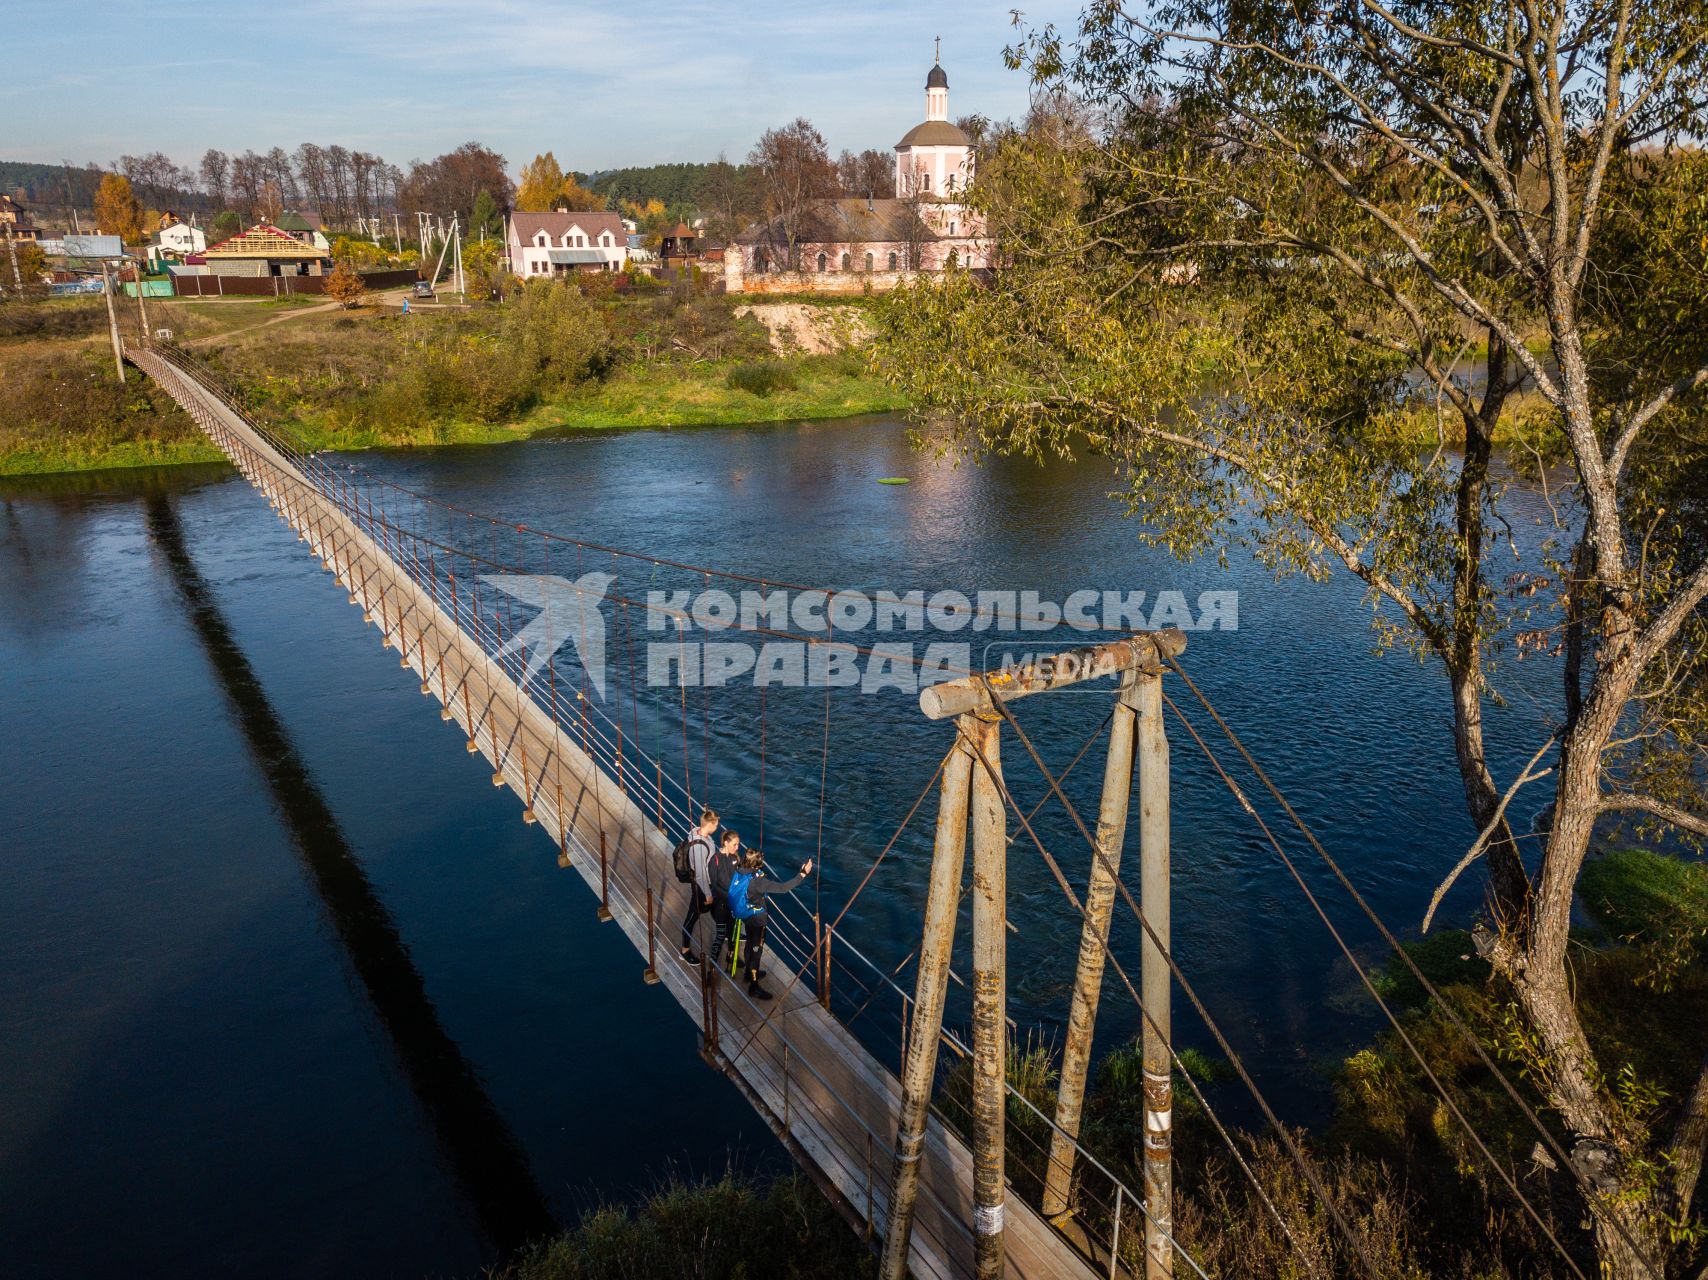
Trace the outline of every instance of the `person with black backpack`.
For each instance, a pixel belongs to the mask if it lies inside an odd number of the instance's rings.
[[[687,908],[682,924],[681,958],[688,964],[697,965],[699,960],[694,951],[695,929],[700,916],[712,912],[714,899],[710,865],[714,852],[713,834],[719,827],[719,815],[709,807],[703,810],[698,824],[690,830],[688,837],[673,849],[673,863],[677,879],[689,886]]]
[[[763,974],[760,965],[767,921],[766,902],[767,895],[793,892],[812,870],[813,862],[810,858],[802,865],[797,875],[784,881],[770,879],[763,874],[764,866],[762,852],[754,847],[743,851],[739,868],[731,874],[726,897],[727,909],[739,932],[745,935],[745,954],[742,958],[748,980],[747,990],[750,997],[759,1000],[771,1000],[773,994],[759,983]]]

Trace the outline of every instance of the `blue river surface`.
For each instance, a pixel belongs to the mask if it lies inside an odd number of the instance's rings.
[[[229,467],[213,466],[0,484],[0,1271],[7,1275],[475,1275],[508,1244],[672,1177],[786,1168],[786,1156],[731,1086],[699,1060],[693,1028],[615,929],[596,923],[594,894],[555,864],[552,837],[519,813],[307,551]],[[508,522],[501,528],[440,511],[429,531],[532,573],[617,568],[616,597],[707,584],[686,570],[642,566],[514,530],[545,530],[766,580],[871,590],[1116,591],[1238,592],[1238,628],[1192,632],[1183,662],[1386,921],[1413,937],[1431,891],[1470,842],[1440,670],[1401,651],[1380,655],[1358,583],[1275,578],[1241,550],[1184,564],[1141,544],[1101,461],[946,463],[913,448],[900,421],[875,419],[748,428],[588,433],[502,446],[366,453],[354,462],[401,485]],[[930,776],[950,737],[900,690],[812,689],[658,690],[644,687],[644,649],[669,638],[608,603],[611,705],[637,744],[692,780],[779,867],[820,853],[823,872],[794,895],[795,917],[836,914]],[[1305,1124],[1325,1118],[1334,1066],[1378,1030],[1379,1016],[1290,876],[1172,715],[1174,948],[1187,977],[1283,1116]],[[1058,1043],[1078,944],[1078,923],[1023,835],[1010,850],[1010,1013],[1022,1035]],[[917,943],[930,849],[929,803],[848,913],[840,931],[887,972]],[[1488,729],[1497,776],[1509,777],[1535,746],[1558,670],[1547,659],[1500,668]],[[1107,692],[1039,698],[1017,710],[1057,769],[1107,712]],[[1362,961],[1381,960],[1380,938],[1300,839],[1286,843]],[[1515,487],[1503,505],[1525,560],[1545,537],[1543,497]],[[1080,887],[1090,854],[1053,804],[1036,829]],[[852,1024],[874,1052],[894,1061],[898,1004],[880,995]],[[1133,1037],[1138,1011],[1111,979],[1098,1028],[1100,1049]],[[1004,764],[1019,804],[1046,798],[1036,770],[1010,734]],[[833,951],[840,1013],[852,1015],[872,971]],[[1102,764],[1093,752],[1066,788],[1091,822]],[[1470,918],[1482,888],[1472,874],[1445,901],[1448,924]],[[1214,1046],[1177,992],[1175,1024],[1182,1044]],[[1257,1114],[1236,1083],[1211,1094],[1241,1124]],[[1114,946],[1137,971],[1137,926],[1118,912]],[[1168,692],[1209,738],[1215,729],[1173,676]],[[946,1021],[965,1027],[965,998],[955,987]]]

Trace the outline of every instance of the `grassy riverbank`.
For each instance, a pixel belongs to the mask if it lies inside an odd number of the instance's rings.
[[[502,442],[563,429],[758,423],[840,417],[902,409],[904,397],[870,373],[858,351],[815,354],[776,350],[764,327],[723,298],[593,299],[561,288],[535,291],[501,308],[422,310],[407,317],[381,307],[348,314],[295,300],[153,302],[149,321],[206,360],[255,414],[323,449]],[[10,305],[0,317],[0,474],[33,474],[205,461],[219,456],[169,398],[133,370],[122,388],[114,376],[100,299]]]

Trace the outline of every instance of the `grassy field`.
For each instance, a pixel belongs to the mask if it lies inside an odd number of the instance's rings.
[[[258,417],[296,432],[317,449],[503,442],[556,430],[759,423],[848,416],[901,409],[903,398],[869,372],[857,354],[774,356],[762,328],[721,300],[660,297],[622,301],[582,301],[560,307],[419,311],[407,317],[374,306],[350,314],[325,308],[320,298],[150,301],[148,322],[206,359]],[[122,389],[113,376],[102,300],[78,299],[6,307],[0,318],[0,474],[36,474],[207,461],[219,457],[169,399],[134,370]],[[141,327],[133,300],[121,299],[121,326],[129,338]]]

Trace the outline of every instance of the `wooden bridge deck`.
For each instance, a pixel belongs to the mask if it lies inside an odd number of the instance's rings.
[[[675,931],[684,892],[672,875],[672,842],[565,729],[532,699],[424,586],[283,451],[275,447],[203,380],[154,349],[132,349],[125,354],[184,407],[338,578],[396,651],[492,765],[496,781],[514,791],[597,896],[601,890],[601,848],[605,851],[607,901],[612,918],[643,957],[648,952],[648,886],[655,899],[657,974],[703,1037],[706,1008],[701,973],[678,958]],[[901,1088],[894,1074],[815,1001],[808,978],[784,995],[781,981],[769,1020],[738,984],[716,977],[718,1046],[704,1056],[731,1078],[798,1161],[856,1225],[881,1237],[887,1222],[889,1171]],[[909,1259],[915,1277],[948,1279],[973,1275],[972,1160],[966,1145],[931,1117]],[[1027,1280],[1094,1275],[1086,1261],[1029,1206],[1011,1193],[1006,1206],[1007,1275]]]

